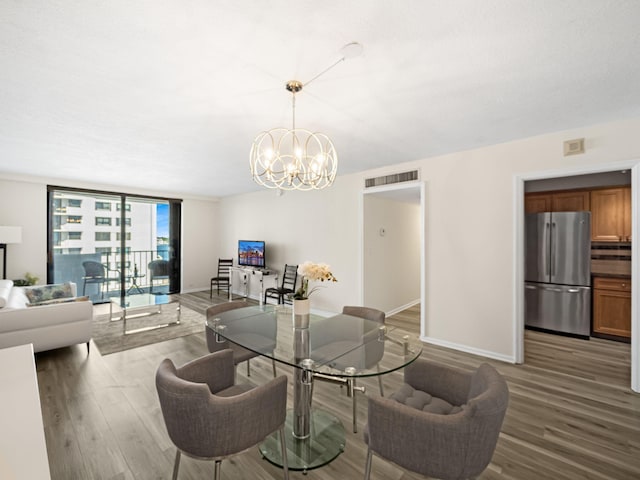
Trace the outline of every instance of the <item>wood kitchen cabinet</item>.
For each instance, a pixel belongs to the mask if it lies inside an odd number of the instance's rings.
[[[570,211],[590,211],[590,195],[589,191],[562,191],[564,192],[544,193],[529,193],[525,195],[525,213],[557,212]]]
[[[631,334],[631,283],[630,279],[626,279],[603,277],[594,277],[593,302],[593,332],[608,335],[613,335],[619,337],[630,338]]]
[[[525,195],[525,213],[538,213],[547,212],[551,211],[552,199],[550,194],[530,193]]]
[[[591,191],[591,208],[592,216],[591,220],[592,236],[592,241],[607,242],[629,242],[631,236],[630,229],[631,218],[630,205],[630,187],[618,187]]]
[[[590,191],[568,191],[566,192],[554,193],[551,198],[552,208],[551,212],[580,211],[590,211]]]
[[[624,237],[625,236],[626,240],[630,242],[632,238],[631,233],[631,223],[632,219],[631,204],[631,187],[627,188],[624,188],[624,209],[623,232]]]

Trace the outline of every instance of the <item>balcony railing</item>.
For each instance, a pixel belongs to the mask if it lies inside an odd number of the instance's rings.
[[[94,302],[107,301],[109,297],[115,297],[121,295],[120,281],[116,280],[124,273],[125,287],[125,293],[129,295],[145,293],[168,293],[169,281],[165,278],[156,278],[151,286],[151,273],[148,266],[152,260],[169,260],[169,250],[159,250],[142,250],[125,252],[123,265],[120,252],[114,251],[85,254],[64,254],[54,253],[54,283],[70,281],[77,284],[79,296],[88,295]],[[97,261],[109,269],[107,277],[115,279],[104,284],[84,284],[85,271],[82,264],[86,261]]]

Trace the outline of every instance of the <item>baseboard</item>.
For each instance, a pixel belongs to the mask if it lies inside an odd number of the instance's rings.
[[[420,339],[422,342],[439,346],[463,352],[500,361],[507,363],[516,364],[515,356],[511,355],[512,356],[497,353],[495,352],[479,349],[462,344],[455,343],[442,340],[425,336],[421,336]],[[425,357],[428,358],[428,353]]]
[[[416,300],[410,302],[404,305],[391,310],[389,312],[385,312],[386,317],[389,317],[409,308],[414,306],[418,304],[420,304],[420,299],[416,299]]]

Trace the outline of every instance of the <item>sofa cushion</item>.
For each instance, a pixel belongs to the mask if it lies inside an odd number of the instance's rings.
[[[0,280],[0,308],[6,307],[13,285],[13,281],[9,280]]]
[[[25,294],[31,304],[37,304],[51,300],[57,299],[70,298],[74,296],[71,285],[68,281],[67,283],[28,287],[24,287]]]
[[[431,395],[425,391],[418,390],[407,384],[403,384],[401,388],[389,397],[398,402],[421,411],[437,414],[446,415],[458,413],[463,409],[459,406],[453,406],[445,400]]]

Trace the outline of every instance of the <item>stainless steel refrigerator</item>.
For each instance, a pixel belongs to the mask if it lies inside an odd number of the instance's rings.
[[[583,337],[590,336],[591,308],[591,241],[590,212],[546,212],[548,213],[526,214],[525,220],[525,325]]]

